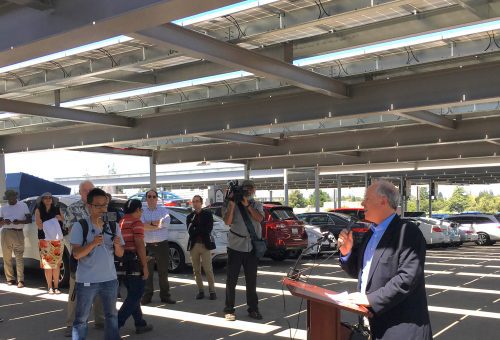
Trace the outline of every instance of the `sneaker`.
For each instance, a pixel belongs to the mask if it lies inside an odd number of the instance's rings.
[[[136,329],[135,333],[137,334],[141,334],[149,332],[153,330],[153,326],[151,324],[147,324],[143,326],[136,326]]]
[[[61,294],[61,291],[57,288],[55,288],[54,291],[55,294],[57,295]]]
[[[24,288],[25,287],[24,282],[25,281],[19,281],[17,285],[18,288]]]
[[[72,337],[72,326],[67,326],[65,329],[64,333],[64,337]]]
[[[235,314],[233,313],[226,313],[225,316],[225,320],[228,321],[235,321],[236,319]]]
[[[214,292],[210,293],[209,299],[212,300],[216,300],[217,298],[216,294],[217,293]]]
[[[196,298],[197,300],[204,299],[205,296],[203,291],[199,292],[196,296]]]
[[[263,318],[263,316],[257,311],[253,311],[248,313],[249,317],[250,317],[257,320],[262,320]]]
[[[176,301],[172,299],[169,297],[167,298],[163,298],[162,297],[161,302],[169,304],[176,304]]]
[[[16,281],[14,280],[9,280],[8,282],[7,280],[7,285],[11,286],[16,284]]]
[[[48,294],[52,294],[50,295],[54,294],[54,291],[51,287],[50,289],[49,287]]]

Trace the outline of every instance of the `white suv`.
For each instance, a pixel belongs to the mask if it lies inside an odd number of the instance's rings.
[[[448,217],[447,220],[459,223],[463,226],[468,227],[472,227],[478,235],[478,240],[475,242],[479,245],[491,245],[495,243],[500,239],[500,219],[498,215],[486,214],[462,214]]]

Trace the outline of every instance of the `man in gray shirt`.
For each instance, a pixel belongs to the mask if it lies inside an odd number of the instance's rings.
[[[241,206],[251,222],[257,236],[261,239],[262,231],[261,222],[264,218],[264,213],[262,204],[254,200],[255,188],[254,182],[250,180],[245,180],[242,184],[245,194],[240,203],[233,200],[225,200],[222,210],[225,223],[230,226],[230,232],[228,238],[228,262],[226,286],[226,295],[224,312],[226,321],[235,321],[235,291],[241,266],[243,266],[245,275],[247,303],[249,316],[260,321],[263,318],[258,309],[258,300],[256,288],[258,257],[254,254],[250,235],[238,205]]]

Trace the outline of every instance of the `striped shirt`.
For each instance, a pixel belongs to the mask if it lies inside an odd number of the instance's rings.
[[[158,206],[152,209],[146,206],[143,210],[141,221],[146,225],[159,220],[163,220],[160,229],[151,231],[145,231],[144,238],[146,243],[154,243],[166,241],[168,238],[168,232],[167,227],[170,222],[170,218],[168,210],[163,206]]]
[[[134,217],[127,213],[120,222],[120,227],[125,244],[124,249],[127,251],[137,252],[135,241],[136,238],[144,239],[144,226],[141,220]]]

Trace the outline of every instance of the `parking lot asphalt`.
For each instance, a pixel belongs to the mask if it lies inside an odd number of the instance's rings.
[[[237,288],[236,311],[237,322],[224,321],[225,268],[215,268],[217,300],[194,300],[197,290],[191,271],[170,275],[172,297],[178,301],[176,305],[165,305],[160,302],[159,296],[155,295],[151,304],[142,308],[146,320],[154,325],[153,332],[142,335],[135,335],[132,319],[121,331],[122,337],[129,339],[238,339],[306,339],[305,302],[289,294],[280,282],[284,274],[293,266],[294,260],[289,259],[282,262],[275,262],[269,259],[262,259],[259,266],[258,284],[259,308],[264,317],[260,322],[247,317],[244,278],[241,272]],[[481,247],[470,244],[457,248],[434,248],[427,251],[425,271],[428,300],[434,339],[500,339],[500,245]],[[35,269],[26,270],[26,288],[20,289],[5,285],[2,267],[2,277],[0,285],[0,317],[5,320],[0,325],[0,339],[62,339],[65,324],[67,295],[46,295],[43,273]],[[338,292],[356,290],[356,280],[348,278],[339,267],[337,255],[327,259],[304,258],[301,265],[314,269],[308,282]],[[88,339],[102,339],[103,331],[93,329],[91,320]],[[342,319],[353,322],[357,319],[354,315],[343,313]]]

